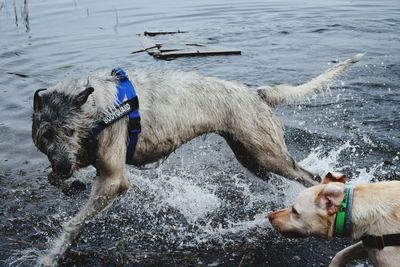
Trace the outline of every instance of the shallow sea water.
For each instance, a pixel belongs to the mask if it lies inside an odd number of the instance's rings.
[[[363,59],[331,86],[330,92],[311,99],[303,104],[283,107],[276,110],[286,127],[286,142],[292,155],[305,167],[321,174],[331,170],[346,172],[352,182],[400,179],[400,5],[397,0],[368,1],[232,1],[134,1],[0,0],[0,266],[34,266],[61,230],[61,223],[71,217],[86,200],[88,192],[72,198],[67,197],[48,184],[46,174],[49,163],[34,147],[31,140],[31,112],[33,91],[61,80],[85,75],[100,69],[111,69],[117,65],[126,68],[163,68],[193,71],[254,86],[283,83],[301,83],[317,75],[337,62],[361,52],[367,52]],[[277,176],[269,181],[262,181],[241,167],[223,140],[214,134],[194,140],[182,147],[157,168],[149,170],[128,169],[130,183],[134,186],[109,209],[87,224],[81,237],[62,265],[71,266],[327,266],[334,253],[349,244],[338,239],[331,242],[314,239],[294,240],[283,238],[273,231],[265,217],[268,212],[289,204],[303,187]],[[147,30],[179,30],[189,33],[161,37],[157,40],[173,43],[189,42],[242,49],[242,56],[183,58],[170,61],[156,60],[144,53],[129,54],[141,47],[139,34]],[[76,174],[89,185],[94,174],[93,167]],[[354,265],[364,266],[367,262],[359,262]]]

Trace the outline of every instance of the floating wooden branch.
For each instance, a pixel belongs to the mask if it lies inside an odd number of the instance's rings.
[[[187,31],[183,31],[177,30],[179,31],[159,31],[155,32],[147,31],[144,32],[144,35],[147,36],[153,37],[159,35],[175,34],[182,33],[187,33]]]
[[[179,44],[172,44],[168,43],[164,44],[158,44],[154,42],[152,37],[159,35],[175,34],[182,33],[186,33],[185,31],[181,31],[165,31],[153,32],[145,31],[141,39],[143,49],[132,52],[132,54],[136,53],[145,52],[154,57],[158,59],[169,60],[180,57],[210,56],[240,55],[241,55],[241,51],[232,49],[219,49],[207,47],[206,45],[193,43]]]
[[[241,55],[241,51],[239,50],[197,50],[193,51],[179,51],[161,52],[153,56],[160,59],[170,59],[180,57],[184,57],[205,56],[213,56],[234,55]]]

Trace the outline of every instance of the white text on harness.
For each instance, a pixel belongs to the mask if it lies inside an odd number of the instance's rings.
[[[103,122],[106,124],[109,124],[118,119],[124,116],[130,112],[131,108],[130,104],[128,103],[125,104],[112,112],[103,118]]]

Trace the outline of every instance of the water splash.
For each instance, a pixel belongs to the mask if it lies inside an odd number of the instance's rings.
[[[290,205],[304,187],[297,182],[275,175],[268,181],[263,181],[240,166],[220,170],[202,166],[198,163],[211,156],[203,151],[199,151],[192,161],[186,159],[179,162],[175,159],[152,170],[140,170],[128,167],[128,177],[132,188],[114,204],[113,208],[104,212],[90,225],[86,229],[81,241],[98,246],[99,238],[112,240],[109,250],[117,250],[126,247],[141,247],[144,243],[148,249],[156,251],[160,248],[166,246],[170,249],[188,249],[211,245],[224,247],[237,244],[245,240],[249,243],[257,244],[260,235],[268,235],[272,228],[265,216],[271,211]],[[350,163],[342,158],[360,154],[362,148],[348,141],[329,150],[320,146],[312,149],[310,154],[299,163],[304,167],[322,175],[327,171],[345,171]],[[32,265],[44,255],[42,249],[17,251],[8,259],[7,264],[11,266],[19,266]],[[383,173],[382,162],[367,168],[356,169],[357,175],[349,182],[354,183],[372,180],[375,175]],[[81,171],[78,178],[90,181],[95,173],[93,168]],[[64,221],[68,215],[64,209],[53,215],[56,222]],[[51,222],[51,228],[57,229],[58,226]]]
[[[350,144],[349,140],[342,145],[337,148],[331,150],[327,152],[325,150],[322,146],[318,146],[317,148],[313,149],[309,155],[299,163],[303,167],[313,172],[318,173],[322,177],[326,172],[331,171],[339,171],[350,166],[346,165],[339,166],[338,164],[340,163],[339,158],[342,152],[349,149],[350,153],[354,153],[358,147],[358,146]]]
[[[27,249],[16,251],[5,261],[6,266],[15,267],[34,266],[40,266],[40,264],[38,261],[39,258],[43,256],[43,252],[37,249],[32,248],[28,248],[30,249]]]
[[[246,237],[251,231],[268,231],[270,224],[265,217],[270,211],[287,206],[291,203],[304,188],[298,183],[276,175],[268,181],[264,181],[245,171],[233,174],[218,171],[211,174],[207,171],[186,171],[193,168],[192,163],[183,162],[172,170],[168,167],[161,166],[155,170],[140,171],[136,169],[129,169],[129,182],[139,187],[140,195],[136,190],[131,191],[124,197],[122,205],[136,203],[132,211],[142,215],[144,210],[154,218],[168,217],[167,221],[147,230],[155,235],[161,234],[167,239],[174,239],[174,243],[180,243],[179,247],[195,246],[212,241],[224,244]],[[323,175],[327,171],[335,170],[339,171],[348,166],[340,166],[340,157],[347,153],[357,153],[358,146],[353,145],[348,141],[336,148],[325,152],[321,146],[314,149],[300,164],[306,168]],[[131,226],[126,230],[131,231]],[[237,210],[242,211],[235,214]]]
[[[326,152],[322,146],[319,146],[311,151],[311,153],[299,163],[305,168],[319,174],[322,177],[327,171],[341,171],[348,176],[349,180],[348,179],[349,184],[354,185],[361,183],[368,183],[374,181],[377,176],[383,176],[389,172],[384,167],[384,163],[378,162],[367,167],[355,168],[355,171],[347,172],[343,171],[346,169],[354,168],[353,163],[342,164],[343,160],[340,160],[340,157],[346,155],[352,157],[359,157],[361,154],[361,147],[358,145],[352,145],[350,141],[346,141],[345,143],[338,147],[330,150]],[[362,139],[364,143],[373,147],[377,147],[378,145],[374,143],[370,138],[364,135]],[[392,161],[394,162],[399,160],[397,155]]]
[[[137,186],[142,191],[146,191],[155,196],[154,202],[161,206],[167,205],[177,210],[186,218],[188,222],[194,222],[205,217],[209,213],[214,211],[221,206],[221,200],[214,193],[216,186],[211,184],[201,185],[199,182],[195,183],[194,182],[184,178],[189,176],[189,174],[182,171],[180,176],[173,176],[162,172],[162,168],[159,168],[157,180],[147,176],[135,175],[131,177],[131,182]]]

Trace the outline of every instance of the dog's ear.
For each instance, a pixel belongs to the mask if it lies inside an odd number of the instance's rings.
[[[320,206],[326,209],[329,215],[332,215],[336,213],[341,205],[343,199],[345,195],[344,190],[344,188],[336,184],[334,184],[330,183],[325,186],[319,194],[317,198],[318,203],[319,202]]]
[[[337,172],[328,172],[322,180],[321,184],[326,184],[331,182],[335,182],[346,183],[347,178],[344,174]]]
[[[34,112],[38,112],[42,109],[43,105],[41,96],[38,94],[42,91],[47,90],[44,88],[40,89],[39,89],[35,91],[34,96],[33,104]]]
[[[75,97],[73,101],[76,106],[81,106],[86,103],[87,100],[90,94],[92,94],[94,92],[94,88],[93,87],[89,87],[85,89]]]

